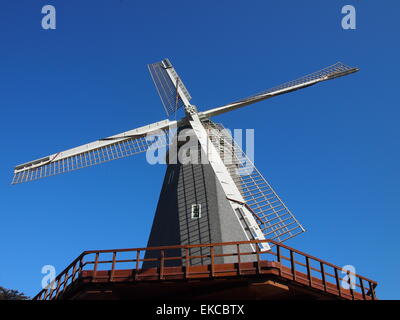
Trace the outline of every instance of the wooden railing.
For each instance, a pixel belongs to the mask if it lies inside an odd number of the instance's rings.
[[[112,282],[121,281],[120,274],[122,270],[131,270],[129,281],[177,279],[209,278],[270,273],[274,271],[276,275],[290,281],[347,299],[376,300],[375,290],[377,282],[351,272],[342,270],[342,268],[272,240],[264,240],[262,241],[246,241],[191,245],[186,245],[125,249],[85,251],[57,276],[49,286],[38,293],[33,299],[38,300],[49,300],[61,298],[63,294],[81,280],[85,280],[88,276],[90,282],[105,281]],[[259,251],[259,242],[268,242],[272,248],[266,252]],[[193,265],[194,259],[208,259],[209,263],[202,265]],[[144,258],[145,253],[155,251],[157,256],[152,258]],[[155,267],[143,269],[143,263],[152,263]],[[192,255],[191,250],[199,251],[199,247],[204,254]],[[223,264],[215,262],[219,259],[224,259]],[[178,249],[182,254],[176,255]]]

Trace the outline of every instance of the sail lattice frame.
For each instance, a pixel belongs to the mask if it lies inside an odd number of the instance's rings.
[[[171,143],[169,138],[170,132],[167,130],[163,130],[163,134],[149,135],[133,138],[123,139],[114,143],[87,151],[84,151],[72,156],[57,160],[57,154],[52,157],[43,158],[38,160],[37,166],[33,161],[31,167],[23,168],[19,172],[17,167],[13,177],[12,184],[22,183],[39,179],[87,167],[118,159],[144,152],[148,150],[167,146]]]
[[[207,119],[204,124],[208,130],[209,135],[212,142],[220,152],[220,155],[227,167],[246,204],[252,211],[261,230],[266,238],[282,242],[294,237],[304,232],[304,228],[281,199],[272,187],[239,146],[233,139],[231,135],[221,124],[217,124]],[[226,159],[228,155],[231,159]]]
[[[312,85],[318,82],[329,80],[344,76],[358,71],[360,69],[348,66],[341,62],[334,63],[335,64],[315,72],[294,80],[287,82],[264,91],[246,98],[242,99],[232,102],[232,104],[243,103],[250,103],[253,101],[257,101],[261,97],[268,96],[268,94],[278,95],[279,92],[286,93],[291,91],[286,89],[290,89],[296,90],[300,87],[303,88],[308,85]]]
[[[155,86],[162,102],[167,116],[173,115],[176,111],[184,106],[184,103],[177,89],[178,86],[181,89],[183,94],[189,102],[191,98],[190,94],[184,85],[177,73],[168,59],[163,59],[165,60],[147,65]],[[171,77],[168,73],[167,68],[171,75]],[[170,78],[174,79],[174,83]]]

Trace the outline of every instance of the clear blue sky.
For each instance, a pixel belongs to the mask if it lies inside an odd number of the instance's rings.
[[[141,155],[22,185],[11,186],[12,169],[17,164],[166,118],[145,65],[169,56],[193,96],[193,102],[202,110],[240,98],[340,61],[361,68],[359,73],[260,103],[216,118],[229,128],[254,128],[256,141],[255,158],[256,164],[308,231],[287,244],[338,265],[353,264],[360,274],[379,282],[378,296],[387,299],[398,298],[400,258],[399,249],[399,138],[399,17],[399,1],[348,0],[344,1],[173,1],[114,1],[7,0],[0,3],[0,135],[2,139],[0,182],[1,241],[0,246],[0,285],[20,290],[32,296],[40,290],[42,265],[52,264],[60,271],[85,249],[145,247],[164,174],[164,166],[150,166]],[[57,30],[41,30],[41,7],[50,3],[57,8]],[[341,7],[351,3],[357,8],[357,30],[341,29]]]

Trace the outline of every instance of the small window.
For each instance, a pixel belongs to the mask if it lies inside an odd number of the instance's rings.
[[[201,216],[201,204],[193,204],[192,207],[192,211],[191,213],[192,219],[199,219]]]

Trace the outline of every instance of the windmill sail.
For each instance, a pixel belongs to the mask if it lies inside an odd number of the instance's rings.
[[[350,67],[338,61],[338,63],[313,73],[292,81],[290,81],[272,88],[255,95],[233,102],[229,104],[202,112],[201,114],[206,117],[211,117],[249,105],[269,98],[294,91],[314,85],[321,82],[352,74],[360,70],[358,68]]]
[[[233,157],[224,161],[229,170],[231,175],[243,197],[247,206],[250,208],[258,224],[266,239],[270,239],[281,242],[297,236],[305,231],[303,227],[283,202],[271,186],[241,149],[234,141],[232,137],[221,124],[217,124],[207,120],[205,124],[208,130],[211,140],[220,152],[221,158]]]
[[[135,129],[71,149],[61,152],[36,160],[16,166],[14,170],[14,176],[11,184],[17,184],[79,169],[144,152],[151,148],[159,148],[170,144],[169,136],[170,132],[166,130],[177,123],[165,120]]]
[[[188,91],[184,85],[182,81],[168,59],[163,59],[165,60],[148,65],[149,70],[152,78],[162,102],[165,110],[168,116],[174,114],[178,109],[182,107],[190,101],[191,97]]]

